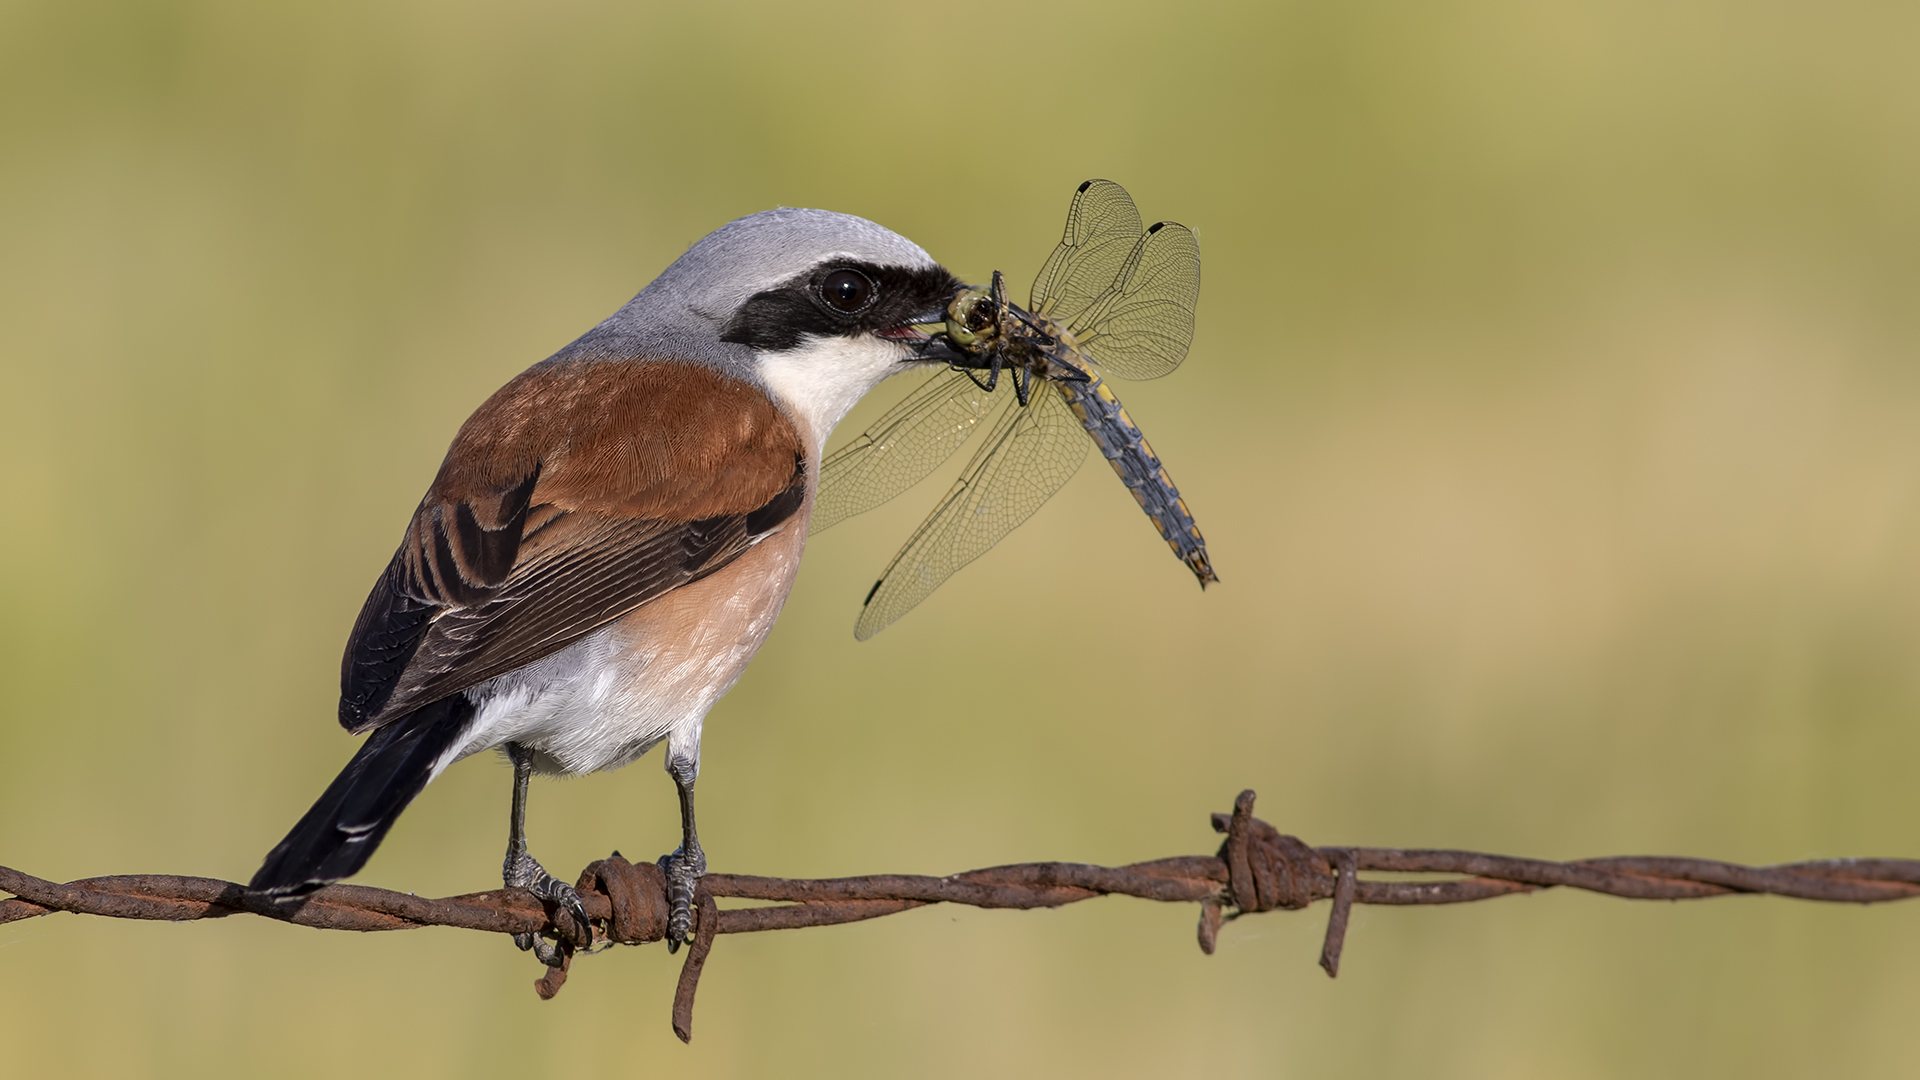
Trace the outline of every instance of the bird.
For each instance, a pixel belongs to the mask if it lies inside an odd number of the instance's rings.
[[[366,739],[314,804],[265,858],[248,889],[278,904],[299,905],[318,888],[358,873],[414,797],[455,761],[499,747],[513,766],[513,796],[502,879],[587,923],[575,889],[550,875],[526,848],[526,804],[532,774],[581,775],[624,766],[664,743],[663,764],[679,793],[682,844],[658,861],[668,882],[670,950],[689,940],[696,887],[707,866],[696,828],[694,795],[704,718],[758,651],[788,597],[803,551],[826,443],[835,426],[865,394],[892,375],[959,360],[942,335],[920,329],[939,322],[963,284],[914,242],[864,218],[825,210],[781,208],[738,218],[697,241],[611,317],[505,384],[466,419],[352,627],[342,661],[338,722]],[[514,943],[554,963],[554,945],[524,933]]]

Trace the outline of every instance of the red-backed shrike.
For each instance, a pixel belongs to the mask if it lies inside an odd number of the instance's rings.
[[[466,421],[354,626],[344,655],[339,721],[368,740],[253,876],[252,889],[291,900],[358,871],[411,800],[453,761],[501,746],[514,764],[514,795],[504,881],[578,911],[578,898],[526,852],[525,797],[532,772],[577,774],[624,766],[661,742],[682,806],[683,845],[662,860],[671,888],[670,944],[687,939],[695,883],[706,867],[695,828],[693,795],[704,715],[738,679],[783,607],[802,555],[825,439],[855,403],[889,375],[955,358],[914,326],[941,320],[960,283],[912,242],[861,218],[817,210],[779,209],[736,220],[701,240],[609,319],[501,388]]]

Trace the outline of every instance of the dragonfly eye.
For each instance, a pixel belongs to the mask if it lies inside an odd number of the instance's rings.
[[[835,310],[844,313],[855,313],[865,308],[872,302],[876,290],[873,282],[861,272],[842,268],[826,276],[819,286],[822,299]]]
[[[991,298],[985,290],[974,287],[959,294],[948,307],[946,330],[948,337],[955,345],[971,351],[992,340],[998,333]]]

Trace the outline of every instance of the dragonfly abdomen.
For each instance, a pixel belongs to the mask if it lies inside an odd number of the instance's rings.
[[[1087,377],[1086,381],[1048,380],[1059,392],[1101,452],[1179,559],[1194,573],[1202,587],[1218,579],[1211,566],[1202,535],[1172,479],[1116,396],[1097,374],[1077,364],[1073,367]]]

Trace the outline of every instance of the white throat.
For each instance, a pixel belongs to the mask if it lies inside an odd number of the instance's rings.
[[[795,349],[759,353],[759,373],[775,399],[809,427],[813,441],[814,460],[819,460],[832,430],[864,395],[890,376],[922,367],[904,362],[909,352],[902,344],[863,334],[852,338],[836,336],[811,338]]]

